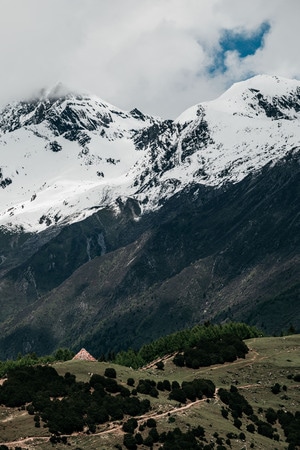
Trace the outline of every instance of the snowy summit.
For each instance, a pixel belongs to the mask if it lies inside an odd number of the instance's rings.
[[[73,93],[60,85],[32,100],[9,104],[0,113],[0,183],[1,187],[0,208],[0,227],[37,232],[52,226],[63,225],[84,219],[100,208],[116,205],[116,199],[132,197],[139,201],[142,212],[156,209],[170,197],[192,183],[197,183],[218,187],[226,184],[239,182],[250,173],[254,173],[270,162],[278,161],[288,153],[299,149],[300,135],[300,81],[263,75],[235,84],[216,100],[198,104],[185,111],[174,121],[164,120],[146,115],[137,110],[126,112],[92,96]]]

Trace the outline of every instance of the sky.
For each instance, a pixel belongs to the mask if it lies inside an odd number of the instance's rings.
[[[145,113],[172,119],[194,104],[216,98],[235,82],[262,73],[300,79],[300,57],[298,48],[300,40],[300,0],[0,0],[0,105],[27,97],[43,88],[51,88],[59,82],[78,92],[89,92],[125,110],[130,110],[136,107]]]

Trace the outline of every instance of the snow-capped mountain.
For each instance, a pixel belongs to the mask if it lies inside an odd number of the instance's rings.
[[[135,176],[140,187],[139,194],[144,193],[155,208],[160,198],[172,194],[193,181],[205,185],[217,186],[240,181],[250,173],[258,170],[271,161],[277,161],[292,149],[299,148],[300,140],[300,81],[267,76],[257,76],[249,80],[235,84],[226,92],[216,100],[199,104],[188,109],[173,122],[164,122],[155,137],[147,141],[149,130],[143,130],[138,134],[149,150],[135,169]],[[156,123],[150,130],[158,129]]]
[[[174,121],[150,117],[137,110],[125,112],[95,97],[69,92],[59,86],[31,101],[10,104],[0,112],[0,184],[2,188],[0,200],[0,225],[12,229],[20,227],[28,231],[40,231],[55,224],[63,225],[81,220],[107,205],[113,205],[118,198],[136,198],[143,212],[157,209],[169,198],[192,183],[217,187],[240,181],[250,173],[256,172],[267,164],[281,159],[289,152],[298,150],[300,141],[300,81],[262,75],[236,84],[214,101],[201,103],[185,111]]]
[[[0,113],[0,303],[1,313],[0,359],[14,357],[20,352],[50,353],[58,347],[70,347],[77,351],[84,345],[97,355],[113,350],[135,348],[152,339],[207,320],[217,321],[238,320],[254,325],[271,334],[284,332],[292,325],[300,331],[299,297],[300,255],[300,81],[267,76],[259,76],[234,85],[218,99],[193,106],[173,121],[147,116],[136,110],[125,112],[97,98],[72,92],[61,86],[43,92],[34,99],[9,105]]]
[[[95,97],[78,95],[70,92],[60,96],[61,88],[56,88],[29,102],[22,102],[8,105],[0,114],[0,184],[3,190],[0,201],[0,224],[9,227],[21,227],[30,231],[39,231],[50,225],[57,223],[68,223],[82,219],[93,212],[95,208],[103,207],[128,191],[131,183],[127,176],[129,169],[141,158],[142,152],[136,149],[133,138],[134,134],[142,128],[148,127],[160,120],[144,115],[136,109],[127,113]]]

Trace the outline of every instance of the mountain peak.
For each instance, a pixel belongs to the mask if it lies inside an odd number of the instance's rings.
[[[51,88],[47,93],[47,98],[54,100],[62,97],[66,97],[68,95],[77,95],[74,90],[72,90],[64,84],[61,82],[59,82]]]
[[[289,119],[300,111],[300,81],[295,79],[289,79],[283,77],[261,74],[240,82],[235,83],[216,99],[195,105],[189,108],[180,115],[175,121],[179,123],[186,123],[196,119],[199,114],[199,108],[211,109],[215,111],[220,111],[231,114],[246,115],[249,117],[256,117],[261,114],[270,118],[284,118]]]
[[[288,95],[300,88],[300,81],[295,79],[290,79],[282,77],[262,74],[253,77],[246,80],[235,83],[223,94],[219,98],[219,100],[223,99],[239,97],[245,95],[245,92],[254,90],[259,91],[265,96],[272,97],[279,97]]]
[[[126,112],[111,105],[94,96],[76,94],[61,83],[42,93],[42,99],[28,103],[24,102],[8,107],[0,113],[0,149],[3,149],[0,170],[0,185],[5,191],[0,203],[0,223],[9,227],[21,225],[33,231],[42,230],[51,225],[70,223],[91,215],[96,209],[111,205],[119,198],[136,198],[143,212],[157,209],[169,198],[193,183],[218,187],[227,183],[237,183],[249,174],[283,157],[291,150],[299,147],[300,133],[300,81],[265,75],[261,75],[235,84],[216,100],[199,104],[186,111],[175,121],[161,120],[145,115],[136,109]]]
[[[34,101],[43,101],[47,99],[51,101],[54,101],[58,99],[67,97],[68,96],[75,96],[82,95],[82,93],[80,93],[74,89],[71,88],[64,84],[64,83],[60,81],[51,87],[44,87],[38,90],[33,94],[32,99]]]

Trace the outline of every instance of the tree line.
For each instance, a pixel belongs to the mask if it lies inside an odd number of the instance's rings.
[[[49,355],[41,356],[37,356],[34,352],[23,355],[19,354],[15,360],[11,359],[4,361],[0,361],[0,377],[4,376],[11,370],[15,368],[27,367],[30,366],[40,364],[40,365],[45,364],[53,363],[57,361],[66,361],[72,359],[75,354],[73,351],[67,348],[58,348],[53,354]]]
[[[238,348],[241,349],[242,345],[237,343],[247,339],[261,336],[262,334],[257,328],[241,323],[230,323],[222,325],[214,325],[208,322],[203,325],[198,325],[192,328],[182,330],[160,338],[148,344],[143,345],[137,352],[132,349],[119,352],[115,358],[115,363],[137,369],[160,357],[177,352],[184,352],[197,346],[202,342],[220,342],[224,339],[231,337],[231,341],[236,343]],[[227,351],[228,355],[226,361],[230,361],[232,357],[229,350],[233,351],[231,346]],[[214,362],[207,364],[199,364],[206,365],[214,364]],[[224,355],[226,352],[224,345]]]

